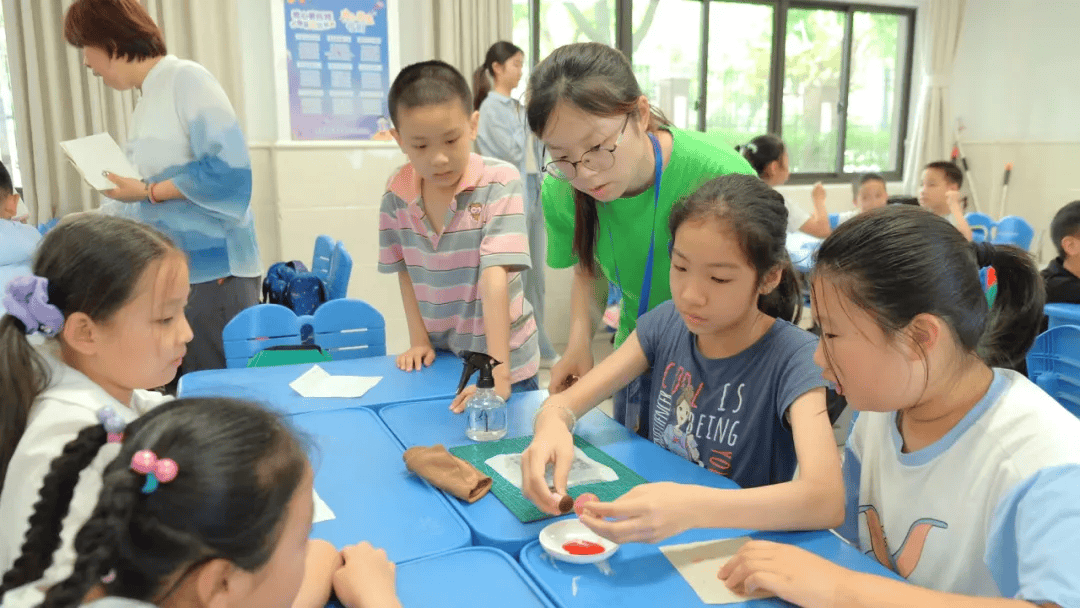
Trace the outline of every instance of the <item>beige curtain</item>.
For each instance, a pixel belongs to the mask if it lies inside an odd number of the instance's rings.
[[[136,91],[120,92],[110,89],[82,65],[82,53],[65,42],[62,30],[64,12],[73,0],[3,0],[16,128],[16,139],[24,190],[32,222],[38,223],[73,212],[95,208],[100,198],[68,164],[59,147],[58,142],[105,131],[123,145],[137,98]],[[239,113],[242,108],[239,49],[237,45],[238,22],[236,3],[217,0],[141,0],[163,31],[169,53],[199,62],[218,78]]]
[[[482,62],[489,47],[498,40],[512,40],[512,0],[431,0],[433,9],[434,25],[432,29],[436,58],[449,63],[462,72],[471,83],[471,75]],[[404,11],[401,18],[406,18]]]
[[[917,193],[923,165],[929,162],[949,159],[955,134],[949,88],[964,16],[966,0],[933,0],[919,15],[921,26],[922,85],[918,97],[913,127],[909,136],[904,175],[905,191]]]

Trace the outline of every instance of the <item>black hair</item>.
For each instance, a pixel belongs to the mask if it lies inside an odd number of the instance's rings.
[[[118,456],[106,466],[97,505],[75,538],[76,561],[71,576],[49,589],[43,608],[75,608],[106,574],[114,573],[116,578],[104,583],[108,595],[155,603],[172,593],[195,568],[214,559],[224,559],[247,571],[255,571],[266,563],[274,552],[290,503],[308,468],[304,447],[280,416],[251,403],[221,398],[191,398],[165,403],[127,426]],[[41,577],[59,544],[61,525],[80,475],[107,440],[104,427],[96,425],[83,430],[54,461],[44,482],[19,559],[3,579],[0,594]],[[149,494],[141,492],[147,476],[131,470],[132,456],[143,449],[176,462],[178,475]]]
[[[1066,254],[1062,246],[1062,240],[1068,236],[1077,236],[1080,231],[1080,199],[1067,204],[1057,211],[1051,222],[1050,228],[1051,236],[1059,256],[1064,258]]]
[[[887,200],[887,205],[892,205],[896,204],[903,205],[919,206],[918,198],[906,195],[890,195]]]
[[[599,117],[612,117],[626,115],[637,117],[639,101],[643,94],[629,61],[619,50],[603,44],[590,42],[565,45],[555,50],[539,64],[531,74],[528,82],[526,114],[530,129],[541,139],[549,119],[560,103],[567,103],[588,114]],[[595,251],[597,234],[599,229],[596,198],[573,188],[575,208],[575,224],[572,251],[578,257],[579,268],[595,276]],[[671,124],[657,108],[651,107],[648,131],[655,132]]]
[[[783,155],[786,148],[782,139],[778,135],[766,134],[755,137],[748,143],[736,146],[735,149],[744,157],[759,176],[763,175],[769,164],[780,159]]]
[[[755,270],[759,284],[769,272],[779,267],[782,273],[780,283],[771,293],[758,296],[758,309],[768,315],[797,323],[801,316],[802,300],[799,279],[791,262],[786,247],[787,210],[782,195],[759,179],[748,175],[730,174],[711,179],[674,207],[669,217],[669,227],[673,242],[678,227],[688,221],[715,220],[728,227],[738,240],[738,244],[747,261]]]
[[[947,182],[956,185],[959,189],[963,184],[963,173],[958,165],[949,161],[935,161],[927,164],[923,170],[936,169],[942,171]]]
[[[59,307],[65,319],[79,311],[100,322],[106,321],[135,296],[135,288],[148,266],[170,254],[183,255],[164,234],[144,224],[131,220],[100,214],[87,214],[60,223],[46,234],[37,249],[32,274],[48,279],[50,303]],[[49,384],[49,374],[46,362],[29,343],[22,322],[8,313],[0,319],[0,385],[4,391],[3,406],[0,410],[0,487],[5,479],[9,463],[26,428],[30,407]]]
[[[447,63],[436,60],[430,60],[409,65],[401,70],[390,87],[388,98],[388,105],[391,120],[396,128],[400,128],[398,121],[399,108],[412,108],[436,105],[452,101],[459,102],[466,115],[471,115],[471,104],[472,96],[467,81],[457,69]]]
[[[4,164],[0,161],[0,200],[10,196],[15,192],[12,178],[8,170]]]
[[[874,173],[868,173],[860,175],[854,179],[852,184],[853,190],[853,197],[857,198],[861,187],[865,184],[872,181],[877,181],[881,183],[883,187],[886,187],[886,181],[880,174]]]
[[[495,76],[493,67],[495,63],[504,64],[518,54],[523,54],[523,50],[509,41],[498,41],[488,49],[483,64],[476,69],[473,75],[474,110],[479,111],[481,105],[491,90]]]
[[[968,242],[947,220],[908,205],[892,205],[866,212],[842,224],[822,244],[817,253],[813,276],[827,278],[858,307],[868,312],[889,338],[901,334],[918,314],[931,314],[943,320],[964,352],[978,355],[987,365],[1015,368],[1021,364],[1039,329],[1045,297],[1041,278],[1030,256],[1019,248]],[[980,279],[976,248],[982,248],[978,259],[995,267],[999,289],[992,310],[988,305]],[[821,301],[815,296],[814,307]]]

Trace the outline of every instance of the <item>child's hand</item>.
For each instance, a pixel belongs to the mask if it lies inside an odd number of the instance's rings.
[[[329,601],[331,593],[332,578],[334,574],[342,565],[341,555],[337,549],[327,541],[319,539],[310,539],[307,544],[304,579],[300,589],[292,604],[292,608],[322,608]]]
[[[731,589],[739,593],[748,594],[761,590],[766,590],[789,602],[805,608],[822,608],[842,604],[842,586],[845,578],[853,573],[827,560],[795,546],[764,541],[750,541],[743,546],[735,556],[720,569],[718,576]]]
[[[570,386],[592,368],[594,363],[591,351],[579,352],[568,349],[563,355],[552,367],[550,372],[549,393],[553,395],[561,392]]]
[[[946,200],[948,208],[951,212],[957,212],[961,211],[961,196],[959,190],[948,190],[946,193]]]
[[[367,541],[347,548],[340,552],[345,564],[333,574],[333,588],[338,598],[346,608],[386,608],[401,607],[396,592],[396,565],[389,561],[384,550],[374,548]]]
[[[569,430],[567,421],[560,413],[557,407],[542,408],[535,420],[534,436],[530,444],[521,454],[522,488],[524,496],[544,512],[554,515],[563,514],[558,504],[567,493],[567,480],[574,457],[573,436]],[[546,479],[546,470],[548,463],[554,463],[554,490],[548,486]]]
[[[429,345],[415,346],[398,356],[397,361],[398,368],[405,371],[419,370],[432,364],[435,358],[435,350]]]
[[[695,527],[693,517],[696,503],[695,496],[702,489],[695,486],[668,482],[658,482],[636,486],[614,502],[590,502],[579,517],[583,524],[599,535],[619,544],[630,542],[655,543]]]
[[[148,198],[148,188],[147,184],[138,179],[123,177],[112,173],[106,172],[104,175],[108,180],[116,184],[116,188],[101,192],[106,196],[114,200],[125,202],[137,202]]]
[[[450,406],[450,410],[455,414],[459,414],[464,411],[467,400],[474,395],[477,389],[476,385],[469,385],[462,390],[455,398]],[[509,400],[511,393],[511,386],[508,380],[503,380],[496,374],[495,383],[495,390],[497,394],[505,400]]]
[[[815,205],[823,205],[826,198],[826,191],[821,181],[815,183],[812,190],[812,200]]]

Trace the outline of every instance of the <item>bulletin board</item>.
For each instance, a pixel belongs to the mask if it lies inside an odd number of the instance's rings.
[[[288,88],[289,130],[293,140],[370,140],[374,134],[389,129],[387,102],[390,72],[389,9],[386,5],[396,0],[284,0],[284,38]]]

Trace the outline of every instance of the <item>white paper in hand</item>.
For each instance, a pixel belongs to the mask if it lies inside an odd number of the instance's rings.
[[[382,377],[342,376],[333,376],[329,374],[318,365],[314,366],[291,383],[290,387],[303,397],[310,398],[359,398],[381,381]]]
[[[312,523],[318,523],[331,520],[336,519],[336,516],[326,503],[321,498],[318,493],[313,490],[313,498],[314,506]]]
[[[60,142],[61,148],[88,184],[100,191],[111,190],[117,185],[103,176],[103,172],[110,172],[122,177],[138,179],[142,177],[112,137],[107,133],[101,133],[78,139]]]
[[[724,582],[718,578],[718,572],[738,551],[751,538],[747,537],[737,537],[728,539],[690,543],[660,547],[661,551],[697,594],[703,603],[711,605],[738,603],[745,602],[749,599],[773,597],[768,591],[759,591],[747,596],[740,595],[729,589]]]

